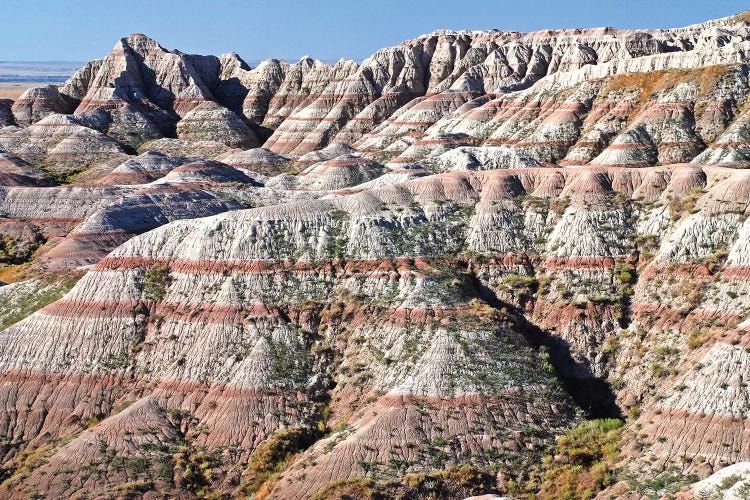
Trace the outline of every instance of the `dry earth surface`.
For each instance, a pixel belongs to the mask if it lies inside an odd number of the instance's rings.
[[[0,281],[0,395],[0,495],[4,498],[461,498],[490,495],[524,498],[748,498],[750,475],[750,14],[669,30],[570,29],[535,32],[438,31],[377,52],[364,61],[267,60],[252,69],[239,55],[203,56],[167,50],[142,33],[122,38],[104,59],[91,61],[62,85],[0,86]]]
[[[40,86],[44,84],[37,82],[0,82],[0,99],[16,100],[26,91],[31,88]]]

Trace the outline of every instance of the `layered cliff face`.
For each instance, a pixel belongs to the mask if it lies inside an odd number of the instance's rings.
[[[655,458],[669,462],[675,452],[661,440],[675,427],[672,406],[697,417],[680,418],[702,460],[715,464],[743,457],[744,451],[712,444],[711,426],[727,412],[703,397],[690,397],[695,377],[683,378],[679,365],[698,366],[716,386],[737,375],[730,351],[745,352],[732,335],[723,338],[707,330],[696,348],[693,340],[695,323],[722,326],[728,313],[743,317],[741,271],[747,175],[741,170],[679,166],[642,169],[568,168],[445,174],[333,199],[293,203],[173,224],[130,240],[95,266],[67,296],[5,331],[6,389],[12,395],[36,373],[46,373],[43,385],[53,395],[14,404],[30,405],[30,411],[14,410],[5,434],[39,447],[51,435],[77,435],[90,419],[111,416],[48,454],[48,463],[27,479],[11,480],[12,492],[34,488],[72,453],[106,467],[93,476],[80,469],[67,474],[84,478],[85,487],[71,487],[63,476],[44,487],[63,495],[115,486],[126,478],[108,470],[107,454],[84,443],[103,441],[125,460],[155,459],[154,452],[122,446],[117,437],[130,419],[155,421],[136,442],[169,444],[176,425],[199,449],[237,448],[236,463],[253,463],[253,450],[272,435],[293,428],[314,437],[319,420],[341,429],[304,452],[273,488],[278,497],[311,495],[334,479],[366,475],[381,479],[463,463],[502,468],[514,463],[514,450],[533,436],[539,450],[572,419],[571,404],[527,342],[547,344],[564,380],[620,379],[618,395],[624,410],[640,405],[654,411],[633,423]],[[235,469],[215,457],[216,489],[253,485],[253,467]],[[157,478],[155,469],[147,467],[128,480]],[[718,394],[724,405],[743,404]],[[117,401],[129,401],[133,407],[123,412]],[[685,262],[706,269],[688,273]],[[56,333],[30,342],[40,331]],[[189,413],[188,422],[172,420]]]
[[[271,59],[251,70],[238,55],[198,56],[163,49],[156,41],[138,33],[122,39],[104,59],[91,62],[63,85],[31,89],[11,106],[15,123],[25,127],[55,113],[74,114],[82,123],[119,141],[125,148],[136,148],[150,140],[167,137],[217,141],[232,147],[247,148],[264,144],[276,153],[299,156],[334,142],[353,144],[374,153],[397,157],[396,163],[421,159],[410,150],[424,140],[436,146],[460,133],[465,145],[520,143],[541,161],[570,161],[580,164],[594,160],[620,132],[617,116],[636,112],[644,98],[661,99],[662,108],[676,114],[676,104],[689,105],[702,97],[711,112],[733,98],[731,89],[679,89],[673,96],[649,95],[654,83],[617,81],[623,88],[588,88],[581,83],[614,75],[743,63],[750,34],[742,18],[730,18],[680,29],[633,31],[611,29],[555,30],[533,33],[501,32],[436,32],[375,53],[360,65],[344,59],[333,65],[305,58],[293,64]],[[636,144],[649,139],[636,128],[611,146]],[[637,157],[650,165],[668,158],[640,150]],[[621,163],[623,153],[602,156],[601,161]],[[632,95],[618,95],[616,90],[628,91],[628,83],[637,88]],[[517,93],[541,80],[546,82],[525,93]],[[661,80],[661,87],[674,87],[673,80]],[[706,146],[700,143],[692,151],[696,154]],[[717,128],[716,117],[705,118]],[[668,136],[658,141],[677,142]],[[592,108],[592,101],[604,105]]]
[[[486,492],[554,498],[673,494],[692,495],[724,485],[722,467],[743,472],[750,458],[748,368],[750,232],[750,131],[748,110],[750,29],[746,14],[679,29],[630,31],[609,28],[536,32],[436,32],[377,52],[361,63],[269,60],[252,69],[237,55],[199,56],[166,50],[142,34],[123,38],[104,59],[89,63],[64,85],[32,89],[13,103],[0,103],[0,279],[16,282],[0,288],[0,457],[3,497],[228,496],[263,498],[461,498]],[[741,490],[743,478],[723,489]],[[584,422],[604,416],[618,421]]]

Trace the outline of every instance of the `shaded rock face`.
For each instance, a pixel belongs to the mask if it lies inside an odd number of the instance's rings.
[[[12,155],[5,153],[0,153],[0,185],[5,186],[39,186],[50,185],[51,182],[46,174],[28,163]]]
[[[306,498],[384,491],[405,497],[519,493],[513,484],[540,489],[557,439],[585,417],[625,417],[617,476],[623,480],[602,495],[626,495],[636,482],[675,473],[704,477],[733,462],[743,475],[749,460],[750,293],[750,135],[748,121],[750,26],[743,16],[672,30],[627,31],[608,28],[530,33],[439,31],[377,52],[363,62],[267,61],[252,69],[237,55],[201,56],[169,51],[140,33],[122,39],[104,59],[90,62],[62,86],[31,89],[16,102],[0,104],[0,280],[30,279],[0,288],[0,380],[0,497],[230,496]],[[716,488],[729,472],[693,486]],[[590,466],[587,450],[576,470]]]
[[[14,124],[14,119],[13,114],[11,109],[12,107],[13,101],[6,99],[0,99],[0,127],[10,126]]]
[[[285,79],[291,65],[285,61],[281,61],[273,59],[263,62],[249,74],[245,78],[247,93],[242,105],[242,114],[250,121],[257,124],[263,124],[269,109],[271,101],[278,91]]]

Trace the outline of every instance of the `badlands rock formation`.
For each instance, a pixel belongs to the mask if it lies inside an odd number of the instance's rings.
[[[90,62],[63,85],[30,89],[14,103],[0,101],[0,279],[13,283],[0,287],[0,497],[460,498],[488,494],[550,498],[631,498],[712,494],[742,495],[750,459],[750,110],[750,16],[745,14],[678,29],[631,31],[608,28],[535,32],[438,31],[377,52],[363,62],[266,61],[251,69],[238,55],[200,56],[167,50],[143,34],[122,38],[104,59]]]
[[[0,126],[7,126],[13,124],[13,117],[11,109],[13,101],[6,99],[0,99]]]
[[[30,164],[12,155],[5,153],[0,153],[0,185],[7,186],[39,186],[52,184],[44,172],[36,168]]]

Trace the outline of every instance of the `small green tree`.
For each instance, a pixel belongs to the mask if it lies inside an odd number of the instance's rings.
[[[149,268],[145,271],[144,282],[144,294],[146,298],[159,301],[165,299],[167,287],[171,284],[172,280],[170,273],[170,267],[166,264],[161,265],[156,265]]]

